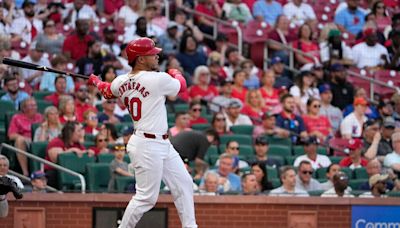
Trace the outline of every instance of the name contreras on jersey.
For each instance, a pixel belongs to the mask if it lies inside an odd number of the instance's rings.
[[[119,95],[122,96],[123,94],[124,93],[129,90],[134,90],[139,92],[144,98],[148,96],[149,95],[149,91],[145,90],[147,89],[139,83],[137,83],[134,81],[130,81],[126,82],[122,85],[119,88]]]

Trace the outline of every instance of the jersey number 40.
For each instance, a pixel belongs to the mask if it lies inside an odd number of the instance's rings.
[[[125,105],[128,109],[129,113],[130,113],[133,120],[136,121],[140,120],[141,116],[141,107],[142,103],[140,99],[136,97],[134,97],[129,100],[129,98],[127,97],[125,97],[124,102]]]

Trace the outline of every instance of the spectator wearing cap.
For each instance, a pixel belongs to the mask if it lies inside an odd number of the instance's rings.
[[[219,53],[213,52],[209,55],[214,55],[212,54],[214,53],[218,54],[216,58],[210,58],[210,56],[209,57],[207,66],[209,70],[211,79],[210,81],[210,85],[218,86],[220,88],[223,86],[226,76],[224,71],[220,64],[220,57]]]
[[[275,25],[275,23],[279,17],[282,13],[282,8],[281,4],[274,0],[259,0],[254,3],[254,4],[252,9],[254,17],[259,21],[263,21],[267,23],[271,26]]]
[[[297,40],[292,43],[292,47],[308,54],[312,56],[313,57],[307,56],[302,55],[304,54],[295,53],[295,59],[298,65],[302,66],[308,63],[317,63],[319,62],[320,54],[319,47],[317,43],[312,40],[313,34],[312,28],[309,24],[305,23],[305,24],[301,25],[298,31],[298,40]]]
[[[257,184],[257,190],[258,192],[262,192],[273,189],[272,183],[268,180],[268,175],[266,167],[264,163],[262,162],[256,162],[251,164],[251,173],[255,175]]]
[[[273,30],[268,34],[268,38],[277,42],[281,43],[285,45],[288,45],[293,41],[297,39],[297,36],[290,29],[290,25],[289,27],[290,22],[287,16],[280,14],[276,19],[271,25],[275,25]],[[268,46],[272,51],[272,58],[273,60],[276,56],[282,59],[284,63],[289,64],[289,54],[287,50],[281,45],[270,42]]]
[[[363,124],[367,121],[367,116],[366,118],[365,113],[367,109],[368,102],[362,97],[356,97],[353,103],[354,109],[354,111],[344,118],[341,124],[340,128],[340,132],[342,136],[342,138],[348,139],[355,138],[360,138],[362,135],[362,128]]]
[[[75,115],[78,122],[83,122],[83,113],[86,111],[90,109],[95,111],[96,113],[98,109],[88,102],[88,89],[87,85],[77,83],[75,87]]]
[[[359,139],[349,139],[347,144],[348,156],[342,159],[339,163],[341,167],[348,167],[353,170],[357,168],[365,167],[368,163],[368,161],[364,158],[363,158],[361,153],[363,146],[362,141]]]
[[[64,124],[69,121],[76,121],[75,108],[74,100],[72,96],[66,95],[67,96],[62,96],[59,101],[59,107],[58,105],[60,123],[63,124]]]
[[[270,70],[266,70],[263,75],[261,82],[262,82],[262,86],[259,90],[263,99],[265,100],[265,107],[266,107],[268,111],[270,111],[274,113],[278,113],[280,112],[282,108],[279,101],[279,90],[273,87],[273,86],[275,82],[275,75],[274,71]]]
[[[39,170],[34,172],[30,175],[30,180],[32,187],[32,193],[46,193],[47,191],[46,189],[47,185],[47,181],[46,174],[42,171]]]
[[[368,28],[362,32],[365,38],[365,42],[360,43],[356,45],[352,48],[353,58],[354,62],[358,68],[363,69],[363,68],[368,69],[372,69],[385,66],[387,64],[389,55],[387,49],[382,45],[378,43],[378,39],[377,32],[374,28]]]
[[[245,70],[239,69],[240,70],[235,70],[233,74],[233,80],[232,93],[232,97],[236,98],[240,100],[244,103],[246,99],[247,90],[244,86],[244,81],[246,80],[247,74]]]
[[[296,177],[296,187],[305,191],[307,191],[322,190],[321,185],[317,180],[312,177],[314,171],[315,171],[312,166],[311,162],[304,160],[299,163],[297,176]]]
[[[319,92],[317,88],[315,88],[315,78],[310,71],[302,71],[298,76],[294,86],[291,87],[289,91],[291,95],[293,95],[296,105],[297,109],[300,113],[306,113],[306,105],[308,100],[312,98],[317,99],[321,98],[320,97]]]
[[[66,80],[66,84],[63,93],[73,93],[74,91],[74,81],[71,76],[64,75],[60,75],[55,73],[49,72],[44,72],[40,82],[40,88],[39,88],[41,91],[45,91],[56,92],[56,78],[60,76],[64,77]],[[67,70],[67,65],[68,61],[66,57],[62,55],[57,55],[51,59],[50,63],[53,68],[58,70],[63,71]]]
[[[188,113],[184,111],[180,111],[175,114],[175,125],[169,129],[169,134],[173,137],[180,133],[181,132],[185,131],[189,131],[193,130],[189,127],[189,117]]]
[[[314,98],[310,98],[307,102],[307,113],[308,114],[302,115],[307,132],[310,136],[315,136],[321,142],[325,142],[329,137],[334,135],[329,119],[325,116],[320,114],[321,102],[320,100]]]
[[[395,120],[391,117],[385,117],[387,118],[383,119],[383,123],[381,127],[381,139],[379,143],[377,154],[379,156],[385,156],[393,151],[392,143],[391,138],[395,131]]]
[[[386,185],[389,177],[389,175],[385,174],[386,175],[376,174],[369,178],[369,181],[370,191],[364,193],[359,196],[361,198],[375,198],[386,197],[386,195],[385,195],[388,190]]]
[[[281,113],[277,115],[276,122],[277,126],[286,130],[289,131],[290,136],[292,141],[292,143],[296,144],[300,138],[306,138],[308,135],[305,127],[304,122],[301,116],[295,114],[295,101],[294,97],[290,94],[286,94],[281,97],[281,102],[283,109]]]
[[[243,108],[241,111],[241,113],[246,115],[251,118],[252,121],[254,125],[261,125],[262,120],[261,119],[262,115],[267,111],[267,106],[266,108],[265,103],[259,90],[252,89],[247,91],[245,103]]]
[[[287,16],[291,22],[292,24],[293,22],[296,26],[300,26],[302,25],[306,22],[311,20],[316,20],[316,16],[314,11],[312,7],[307,3],[303,2],[303,0],[295,0],[293,1],[288,3],[284,5],[283,10],[283,14]]]
[[[271,167],[278,168],[282,165],[280,161],[272,157],[268,157],[269,144],[267,139],[263,136],[260,136],[255,139],[253,146],[255,154],[255,160],[252,160],[248,161],[249,164],[258,163],[262,164],[263,166],[267,166],[266,165]]]
[[[362,152],[365,157],[369,160],[376,158],[380,141],[382,137],[380,129],[381,127],[380,121],[374,120],[367,120],[363,125],[363,134],[362,132],[363,138],[362,140],[363,144],[363,150]],[[384,157],[381,158],[381,159],[382,163]]]
[[[228,80],[225,80],[221,82],[221,84],[220,95],[214,97],[209,104],[210,110],[214,112],[218,112],[222,111],[226,108],[227,108],[230,102],[234,100],[235,101],[240,104],[241,107],[242,103],[239,99],[235,98],[232,97],[232,92],[233,82]]]
[[[371,161],[370,159],[366,167],[366,171],[368,175],[369,178],[377,174],[382,174],[382,166],[381,162],[377,159],[372,159]],[[394,188],[394,183],[398,182],[397,177],[397,175],[392,172],[389,172],[389,178],[393,180],[387,180],[387,187],[390,191],[391,190]],[[367,179],[367,181],[361,184],[360,183],[359,190],[363,190],[368,191],[371,189],[371,185],[370,187],[369,182]]]
[[[43,26],[42,22],[38,19],[35,16],[34,8],[35,2],[31,0],[24,0],[22,6],[23,15],[14,19],[11,24],[10,28],[11,40],[13,42],[18,42],[22,41],[30,45],[32,42],[39,33],[42,32]]]
[[[347,72],[344,66],[340,64],[334,64],[330,66],[330,80],[329,84],[333,95],[332,105],[339,108],[341,110],[345,108],[348,104],[353,103],[354,92],[354,88],[353,85],[348,82],[346,78],[347,76]]]
[[[321,196],[322,197],[351,197],[349,198],[354,197],[354,196],[350,194],[350,191],[348,186],[349,182],[349,179],[346,174],[342,172],[339,172],[335,174],[332,179],[333,184],[333,188],[330,189],[324,192]]]
[[[265,135],[265,136],[283,138],[288,138],[290,134],[290,132],[289,131],[277,126],[276,123],[276,116],[274,113],[270,112],[265,112],[262,116],[262,124],[259,126],[255,126],[254,130],[253,131],[253,138],[257,138],[257,137]]]
[[[121,50],[120,45],[116,43],[116,34],[117,32],[115,28],[111,25],[109,26],[108,26],[103,29],[103,33],[104,41],[101,46],[101,50],[105,51],[107,54],[115,56],[119,56],[121,52]]]
[[[43,55],[43,48],[35,42],[33,42],[30,47],[28,55],[21,60],[30,63],[37,64],[37,65],[50,67],[50,63],[48,59]],[[21,74],[24,80],[28,83],[29,83],[32,88],[37,88],[39,87],[39,83],[41,80],[43,73],[42,71],[31,70],[27,69],[21,69]]]
[[[115,113],[114,111],[117,103],[117,99],[106,99],[108,100],[104,100],[102,104],[103,110],[103,111],[98,113],[98,119],[99,123],[109,123],[116,124],[122,122],[123,122],[123,118],[119,116],[115,115]],[[90,110],[92,109],[88,109],[86,110]]]
[[[52,55],[57,54],[57,55],[61,54],[62,50],[62,48],[65,37],[63,34],[57,32],[55,21],[50,19],[47,19],[43,21],[43,33],[39,33],[35,39],[38,45],[42,46],[44,51],[50,55]]]
[[[55,91],[51,94],[47,96],[44,97],[44,100],[51,102],[54,106],[58,107],[60,97],[63,96],[68,95],[66,92],[66,87],[67,81],[66,77],[62,75],[57,75],[54,81],[54,83]]]
[[[235,100],[231,100],[227,106],[224,115],[225,113],[226,123],[226,130],[229,131],[231,126],[240,125],[252,125],[252,122],[250,118],[246,115],[240,113],[242,108],[242,104],[239,102]]]
[[[26,98],[21,104],[20,113],[14,114],[9,124],[8,132],[8,136],[11,141],[15,141],[14,146],[19,149],[27,152],[29,148],[32,141],[32,135],[33,133],[31,127],[32,124],[41,123],[43,120],[43,116],[38,112],[37,108],[37,104],[34,98]],[[23,175],[27,176],[29,175],[28,168],[28,161],[26,156],[19,153],[17,155],[17,159],[22,169]]]
[[[84,114],[84,126],[85,134],[93,135],[95,136],[99,133],[98,126],[98,117],[95,111],[88,109],[90,110],[85,111]]]
[[[189,127],[192,127],[192,125],[197,124],[204,124],[208,123],[208,120],[201,116],[202,110],[201,102],[199,101],[191,101],[189,105],[189,110],[188,112],[190,121],[189,122]]]
[[[328,190],[334,187],[333,182],[333,176],[342,170],[339,164],[332,163],[327,167],[326,174],[327,182],[321,183],[321,189],[324,190]]]
[[[213,99],[214,97],[218,95],[218,90],[215,86],[211,85],[210,84],[211,77],[210,74],[208,67],[204,65],[200,65],[195,68],[193,78],[193,84],[189,89],[189,96],[191,101],[201,101],[199,100],[209,101]]]
[[[365,23],[365,15],[364,10],[362,10],[359,6],[359,1],[353,0],[348,0],[347,3],[347,7],[342,8],[341,10],[336,13],[334,20],[335,24],[337,24],[341,32],[348,32],[354,35],[357,35],[362,29]]]
[[[400,30],[394,30],[390,35],[390,43],[391,43],[387,48],[389,60],[388,68],[391,69],[395,70],[400,71],[400,49],[399,51],[400,43]]]
[[[169,21],[167,27],[167,32],[162,35],[158,37],[158,46],[163,49],[163,54],[167,57],[173,55],[171,56],[175,56],[178,52],[178,50],[180,39],[178,32],[178,24],[173,21]]]
[[[54,106],[48,106],[44,111],[44,120],[36,130],[35,129],[33,140],[34,142],[45,141],[49,142],[50,141],[61,133],[62,127],[62,126],[59,119],[59,113],[58,109]]]
[[[246,173],[242,175],[241,180],[242,191],[241,194],[244,195],[256,195],[260,194],[260,192],[258,188],[258,185],[257,180],[255,174],[251,173]]]
[[[103,66],[104,62],[103,57],[101,53],[101,45],[102,45],[100,41],[92,41],[88,42],[88,51],[87,56],[84,57],[79,59],[76,63],[76,68],[78,69],[78,73],[80,74],[87,75],[93,74],[98,75],[100,75],[102,71],[101,70]]]
[[[72,27],[77,26],[76,21],[82,20],[86,20],[89,24],[89,22],[94,22],[98,20],[96,13],[91,6],[87,5],[85,0],[75,0],[71,3],[66,5],[66,9],[63,16],[64,20],[64,24],[68,24]]]
[[[283,185],[279,187],[274,189],[269,192],[269,196],[300,196],[304,197],[309,196],[307,192],[301,188],[297,187],[297,183],[296,172],[294,168],[290,166],[285,166],[280,168],[280,179]]]
[[[389,154],[386,155],[384,159],[384,165],[386,168],[390,168],[394,170],[397,174],[398,173],[400,172],[400,132],[397,132],[392,135],[392,140],[393,152]]]
[[[280,89],[283,90],[288,90],[293,84],[292,80],[286,75],[284,71],[284,67],[283,60],[279,57],[274,57],[271,61],[271,69],[275,74],[275,79],[274,88]]]
[[[215,113],[214,114],[211,123],[211,125],[212,129],[216,131],[218,135],[232,134],[231,133],[230,131],[227,131],[226,124],[226,118],[222,112],[217,112]]]
[[[117,17],[117,21],[126,27],[130,27],[130,26],[134,25],[139,16],[140,6],[140,1],[136,0],[128,0],[125,5],[122,6],[119,11]]]
[[[110,175],[111,177],[108,184],[108,192],[116,192],[115,183],[117,177],[120,176],[134,177],[134,174],[130,173],[128,167],[128,163],[127,163],[123,160],[126,153],[126,148],[124,144],[116,144],[112,146],[112,152],[113,152],[115,156],[114,160],[110,163]]]
[[[321,155],[317,153],[319,142],[318,138],[314,137],[309,137],[303,141],[305,155],[302,155],[296,158],[293,165],[294,167],[298,167],[302,161],[307,161],[311,164],[313,169],[316,170],[320,168],[324,168],[328,167],[331,163],[330,159],[325,155]]]
[[[328,37],[327,41],[324,41],[319,44],[320,50],[321,62],[326,65],[331,65],[335,63],[337,63],[345,65],[352,65],[354,64],[352,58],[353,60],[352,52],[351,48],[344,42],[342,41],[341,34],[340,30],[336,29],[331,29],[328,34]]]
[[[321,106],[319,112],[319,114],[327,117],[330,123],[332,128],[332,132],[335,133],[339,129],[341,121],[342,121],[343,117],[341,110],[331,104],[333,96],[332,93],[331,88],[329,84],[325,83],[326,84],[322,84],[319,86],[319,90],[321,101]]]
[[[75,30],[73,33],[66,37],[63,44],[62,53],[68,58],[74,61],[76,61],[88,55],[88,43],[93,40],[93,38],[89,33],[89,21],[80,19],[75,22],[76,26]],[[77,0],[80,1],[82,0]],[[94,72],[89,72],[92,73]]]
[[[20,105],[25,99],[29,98],[29,95],[25,92],[20,90],[18,81],[16,77],[7,72],[4,75],[4,88],[7,92],[2,96],[1,95],[1,100],[5,101],[9,101],[13,103],[15,108],[15,110],[19,110],[20,106]]]

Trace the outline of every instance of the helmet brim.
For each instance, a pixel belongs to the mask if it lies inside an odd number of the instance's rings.
[[[163,50],[161,48],[155,47],[149,51],[145,54],[143,55],[154,55],[158,54]]]

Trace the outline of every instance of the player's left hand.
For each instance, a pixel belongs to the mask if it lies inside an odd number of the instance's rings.
[[[100,80],[99,77],[93,74],[91,74],[89,78],[88,83],[89,85],[93,85],[97,86],[97,84]]]
[[[181,75],[182,77],[182,73],[177,69],[169,69],[167,72],[171,77],[176,78],[177,75]]]

